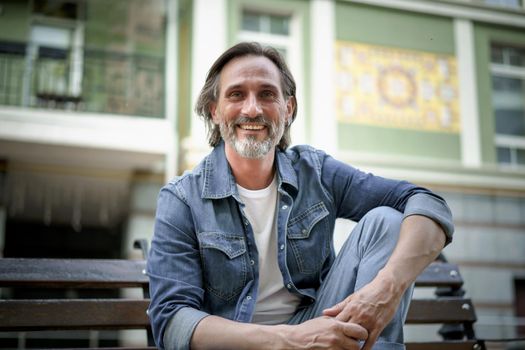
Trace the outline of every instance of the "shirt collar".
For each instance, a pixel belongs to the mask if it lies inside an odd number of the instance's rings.
[[[225,155],[224,144],[222,140],[205,159],[203,169],[204,182],[202,192],[202,198],[213,199],[225,198],[231,196],[238,197],[238,192],[236,183]],[[290,185],[297,189],[297,176],[292,166],[292,162],[285,152],[278,150],[276,152],[276,159],[278,175],[278,187],[281,188],[282,184],[285,183]]]
[[[284,183],[291,185],[296,190],[298,189],[297,180],[297,174],[294,169],[292,165],[292,161],[289,156],[289,154],[278,149],[276,153],[277,170],[279,175],[279,188],[281,188]]]

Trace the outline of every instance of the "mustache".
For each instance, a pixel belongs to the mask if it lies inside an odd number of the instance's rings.
[[[273,124],[272,122],[265,117],[261,115],[259,115],[254,118],[242,116],[237,117],[236,119],[232,121],[232,124],[245,124],[254,123],[261,124],[267,126],[272,126]]]

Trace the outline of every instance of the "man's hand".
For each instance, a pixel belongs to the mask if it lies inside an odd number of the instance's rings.
[[[361,349],[359,341],[367,339],[368,333],[365,328],[357,324],[349,322],[343,322],[331,317],[322,316],[297,325],[289,326],[285,339],[287,344],[282,348],[289,349],[328,349],[357,350]]]
[[[384,276],[380,274],[368,284],[339,303],[330,308],[323,311],[324,316],[334,317],[338,321],[354,323],[361,325],[368,331],[368,337],[362,350],[370,350],[383,330],[393,317],[395,313],[402,296],[404,289],[400,289],[390,278]]]

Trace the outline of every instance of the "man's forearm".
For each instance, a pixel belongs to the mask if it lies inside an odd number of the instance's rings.
[[[277,344],[282,336],[282,326],[268,326],[255,324],[235,322],[227,319],[215,316],[208,316],[200,321],[195,330],[191,342],[191,349],[199,350],[203,349],[207,350],[216,349],[237,349],[241,350],[246,349],[273,349],[277,348]]]
[[[367,340],[368,332],[360,325],[353,323],[342,322],[330,317],[318,317],[297,325],[274,325],[270,326],[235,322],[215,316],[207,316],[197,325],[191,341],[191,349],[203,350],[228,349],[267,349],[271,350],[290,349],[335,349],[356,350],[360,349],[360,341]]]
[[[390,258],[379,274],[393,277],[403,291],[411,284],[424,269],[429,264],[439,255],[445,244],[446,236],[440,225],[430,218],[420,215],[412,215],[405,218],[402,223],[399,240]]]

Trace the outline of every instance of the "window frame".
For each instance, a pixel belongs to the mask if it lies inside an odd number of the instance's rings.
[[[38,14],[32,14],[30,22],[30,32],[37,27],[46,27],[69,31],[70,35],[68,45],[62,49],[69,51],[69,58],[66,59],[70,64],[67,78],[68,82],[67,94],[73,96],[80,96],[82,92],[82,85],[84,58],[83,54],[84,42],[84,21],[80,19],[68,19],[52,17],[48,17]],[[35,94],[36,92],[33,88],[31,78],[39,49],[42,45],[38,42],[34,41],[30,33],[26,54],[25,71],[23,79],[23,106],[28,106],[33,105],[36,98]],[[82,9],[77,9],[77,11],[82,11]]]
[[[494,129],[494,143],[496,150],[496,162],[503,167],[510,167],[514,168],[519,167],[525,167],[525,163],[518,163],[518,151],[522,151],[525,152],[525,135],[519,136],[517,135],[501,134]],[[525,83],[525,66],[521,67],[512,65],[508,62],[500,63],[492,63],[492,53],[491,51],[489,61],[490,63],[490,73],[491,81],[494,76],[509,78],[520,79]],[[501,148],[508,148],[510,151],[510,162],[501,162],[497,157],[497,148]],[[517,47],[519,46],[497,42],[492,42],[490,46],[490,51],[494,46],[505,47]],[[492,105],[492,110],[494,117],[494,126],[496,121],[495,109]],[[491,87],[492,95],[494,92],[493,86]],[[523,97],[524,105],[525,107],[525,94]],[[525,50],[524,52],[524,61],[525,59]]]

